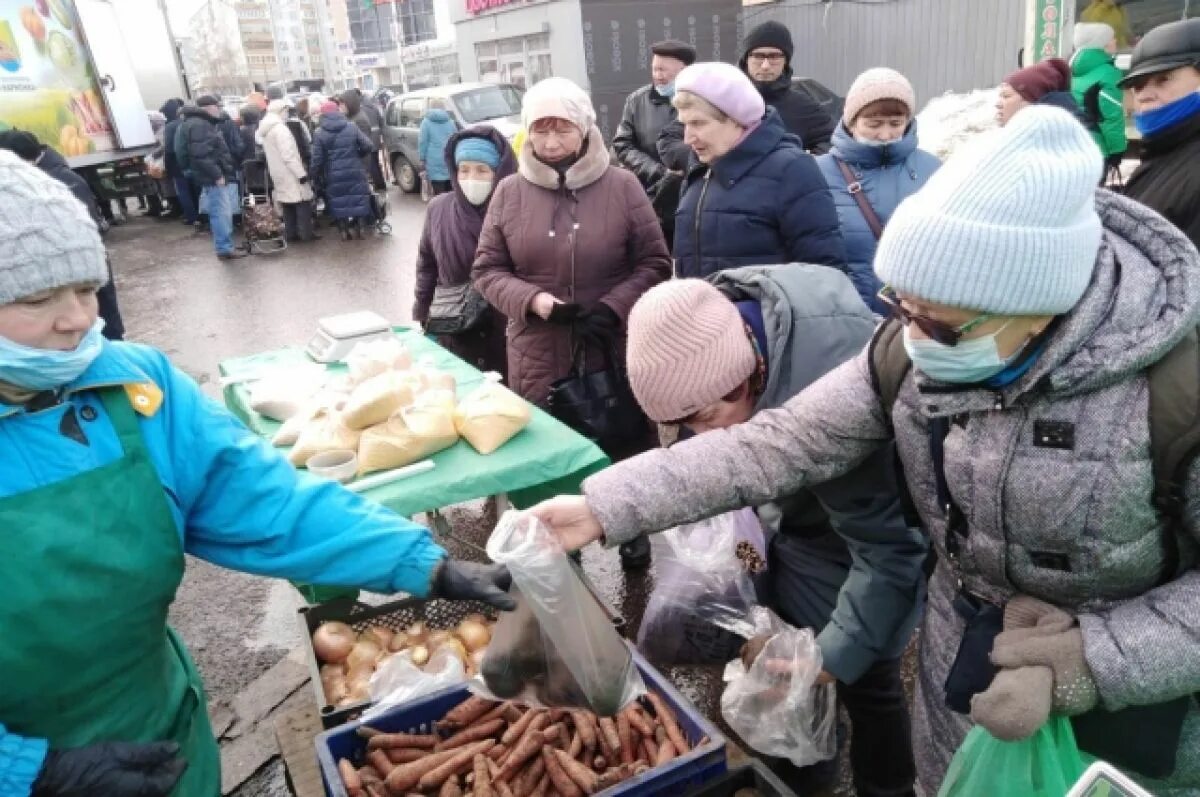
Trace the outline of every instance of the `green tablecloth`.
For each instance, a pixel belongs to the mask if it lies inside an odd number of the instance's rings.
[[[506,493],[514,506],[524,508],[557,494],[578,492],[583,479],[610,464],[608,458],[599,447],[536,407],[530,424],[508,443],[488,456],[481,456],[464,440],[432,457],[437,467],[431,471],[367,491],[363,494],[405,517],[474,499]],[[483,382],[483,374],[413,329],[397,328],[396,333],[409,349],[415,363],[430,355],[436,367],[455,375],[460,399]],[[299,347],[220,362],[222,376],[236,376],[258,373],[270,367],[311,361]],[[249,391],[245,383],[225,387],[224,402],[251,430],[263,436],[272,436],[281,424],[257,414],[249,407]],[[330,370],[341,370],[342,365],[333,365]]]

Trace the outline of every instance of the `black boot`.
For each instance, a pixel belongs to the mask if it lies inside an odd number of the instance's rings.
[[[647,568],[651,562],[651,546],[649,540],[646,536],[639,536],[633,540],[620,546],[619,553],[623,570],[641,570]]]

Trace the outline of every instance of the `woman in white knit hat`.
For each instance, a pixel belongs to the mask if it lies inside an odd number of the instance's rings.
[[[842,118],[833,134],[831,152],[818,156],[817,161],[834,198],[847,251],[848,273],[864,301],[876,314],[887,314],[887,309],[877,297],[880,284],[872,268],[877,244],[883,229],[900,203],[921,188],[941,164],[935,156],[918,148],[915,93],[909,81],[900,73],[888,68],[873,68],[859,75],[847,94]]]
[[[974,722],[1006,741],[1029,737],[1053,715],[1071,717],[1080,747],[1122,768],[1159,795],[1195,795],[1200,787],[1200,593],[1200,464],[1195,463],[1200,256],[1184,235],[1156,213],[1124,197],[1094,189],[1104,164],[1088,132],[1061,109],[1037,106],[1022,111],[1003,130],[958,153],[892,215],[874,262],[897,319],[882,326],[867,349],[781,407],[727,430],[711,432],[614,466],[584,481],[582,497],[561,497],[534,509],[572,550],[597,539],[609,545],[745,505],[756,505],[848,472],[865,457],[894,440],[911,496],[937,554],[920,641],[913,733],[919,781],[926,793],[936,792],[959,745]]]
[[[611,165],[589,96],[566,78],[549,78],[534,85],[523,98],[522,122],[529,131],[520,155],[518,172],[496,186],[485,218],[472,271],[473,282],[489,303],[508,318],[508,377],[513,390],[531,402],[546,406],[553,382],[571,374],[580,364],[591,373],[623,358],[626,320],[631,307],[646,290],[670,277],[670,258],[657,218],[641,184],[631,172]],[[647,426],[635,439],[598,441],[614,459],[644,449],[651,437]],[[649,561],[649,546],[640,543],[624,551],[627,566],[645,566]]]
[[[153,348],[104,340],[97,316],[96,288],[108,278],[105,256],[94,222],[65,186],[7,152],[0,154],[0,389],[0,685],[0,795],[50,797],[212,797],[220,793],[220,763],[199,673],[166,616],[186,567],[184,553],[243,572],[329,584],[351,584],[374,590],[487,601],[512,609],[503,568],[452,561],[424,529],[332,483],[297,472],[278,451],[254,435]]]

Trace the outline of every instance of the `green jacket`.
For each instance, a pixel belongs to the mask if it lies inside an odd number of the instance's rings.
[[[1113,56],[1101,49],[1090,48],[1077,51],[1072,58],[1072,93],[1077,103],[1087,117],[1092,117],[1093,110],[1098,112],[1098,127],[1090,131],[1105,157],[1125,152],[1127,148],[1126,126],[1122,91],[1117,85],[1123,74],[1115,65]],[[1095,101],[1088,100],[1089,91],[1095,94]]]

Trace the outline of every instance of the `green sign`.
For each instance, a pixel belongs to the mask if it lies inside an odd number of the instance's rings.
[[[1034,22],[1034,48],[1035,60],[1039,61],[1062,55],[1061,41],[1064,23],[1064,0],[1036,0],[1036,16]]]

